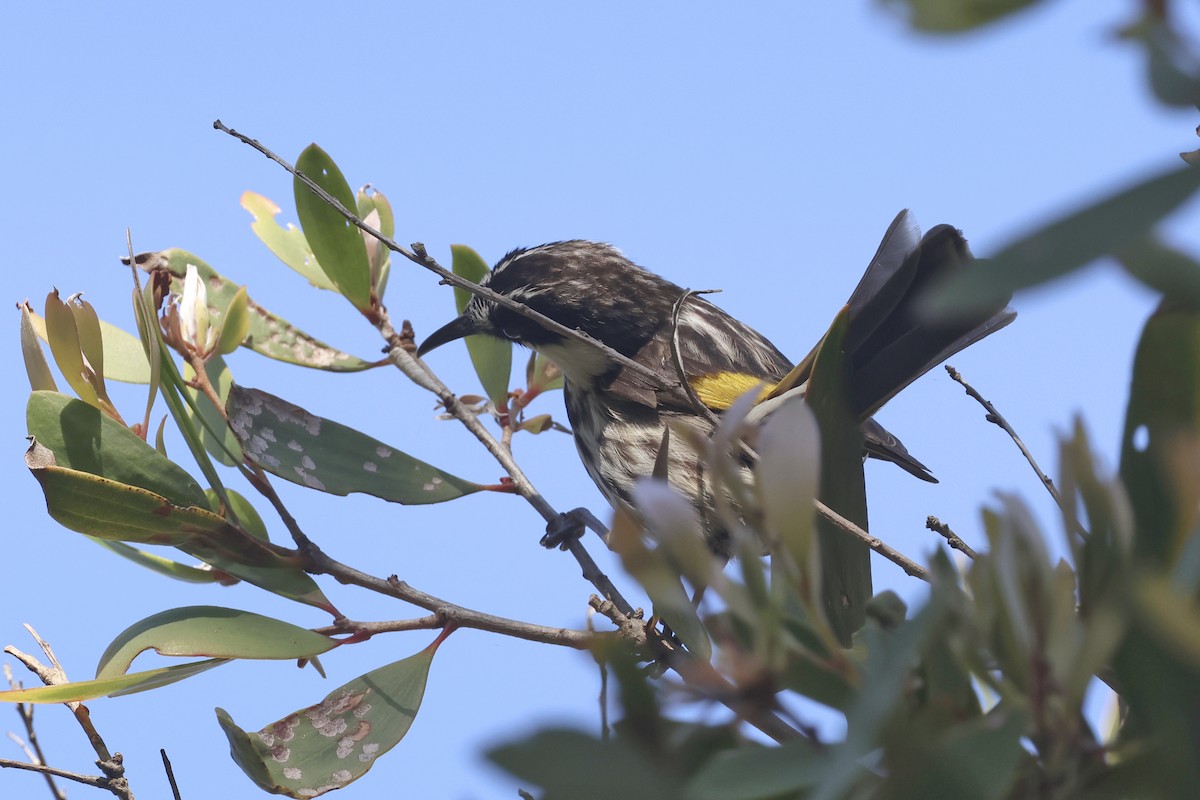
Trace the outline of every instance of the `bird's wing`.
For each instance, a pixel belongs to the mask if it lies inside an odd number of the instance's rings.
[[[687,380],[694,394],[712,410],[724,410],[738,397],[758,386],[771,386],[786,374],[792,364],[766,337],[705,300],[692,296],[686,299],[676,316],[638,351],[635,360],[660,374],[668,385],[678,385],[682,376]],[[652,386],[643,378],[627,368],[621,368],[606,389],[619,397],[652,407],[692,411],[689,401],[678,393]]]

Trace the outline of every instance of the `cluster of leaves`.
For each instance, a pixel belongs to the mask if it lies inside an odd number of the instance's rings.
[[[1172,0],[1135,0],[1130,4],[1136,7],[1136,18],[1116,32],[1120,38],[1140,48],[1145,58],[1147,83],[1158,101],[1168,106],[1193,107],[1200,105],[1200,67],[1184,36],[1177,28],[1180,13]],[[878,0],[905,18],[913,29],[925,33],[946,35],[972,31],[1007,19],[1023,11],[1050,4],[1045,0]],[[1200,161],[1200,150],[1183,155],[1191,164]]]
[[[1119,476],[1101,473],[1081,421],[1061,443],[1058,477],[1067,560],[1052,561],[1043,532],[1019,497],[1003,496],[984,515],[989,551],[957,567],[942,553],[931,564],[929,601],[912,615],[888,592],[870,599],[858,624],[830,610],[827,583],[836,580],[839,593],[855,587],[827,571],[826,542],[811,510],[817,497],[854,517],[859,452],[852,425],[838,418],[837,322],[818,355],[807,404],[786,403],[762,424],[755,480],[747,485],[727,447],[748,415],[750,398],[729,408],[709,450],[710,468],[741,509],[723,523],[742,530],[738,569],[722,572],[698,543],[701,529],[690,506],[660,480],[641,484],[637,497],[652,544],[630,534],[628,520],[614,525],[614,546],[698,664],[715,663],[720,681],[652,681],[619,653],[611,656],[624,714],[611,738],[550,729],[492,751],[491,758],[552,798],[687,798],[691,800],[750,800],[774,798],[854,798],[1193,797],[1200,771],[1200,457],[1200,263],[1149,236],[1155,222],[1200,188],[1200,172],[1188,166],[1170,171],[1066,217],[1014,244],[996,258],[1014,268],[981,270],[974,282],[945,287],[930,307],[979,302],[1065,273],[1107,252],[1117,253],[1129,272],[1165,294],[1144,329],[1133,369]],[[661,706],[674,704],[724,702],[746,720],[823,706],[845,716],[846,736],[831,744],[797,721],[794,738],[772,748],[744,738],[741,725],[672,722]],[[1084,700],[1102,684],[1112,699],[1106,724],[1089,723]],[[681,573],[717,600],[708,614],[695,610],[678,582]],[[842,646],[845,625],[853,626],[850,647]],[[763,542],[772,556],[767,565],[758,557]]]
[[[22,304],[20,338],[29,380],[27,465],[41,487],[51,518],[135,563],[177,580],[225,585],[241,581],[331,614],[340,638],[241,610],[207,606],[170,609],[141,620],[116,637],[100,660],[95,679],[0,693],[4,701],[38,703],[74,702],[159,688],[237,658],[299,660],[319,666],[319,654],[361,639],[315,582],[307,552],[272,542],[264,519],[246,497],[225,485],[219,466],[234,467],[259,491],[269,487],[266,473],[337,496],[359,491],[401,504],[444,502],[487,488],[438,469],[384,442],[267,393],[237,385],[223,356],[242,346],[286,363],[333,372],[354,372],[388,363],[366,361],[333,348],[258,305],[237,285],[192,253],[175,249],[132,256],[131,265],[150,277],[133,291],[137,336],[106,323],[83,298],[48,295],[43,316]],[[354,781],[404,736],[420,704],[427,670],[443,636],[417,654],[359,676],[318,702],[248,736],[218,709],[236,761],[264,790],[311,796]],[[241,201],[254,218],[253,229],[274,254],[317,287],[343,294],[367,319],[378,320],[389,271],[389,250],[346,224],[342,217],[297,180],[296,203],[304,230],[276,223],[277,205],[249,191]],[[509,397],[510,354],[471,342],[488,398],[480,407],[518,416],[536,395],[562,386],[555,367],[542,359],[531,360],[526,371],[529,387]],[[314,145],[302,153],[298,166],[358,216],[390,238],[395,222],[386,197],[365,189],[353,194],[332,159]],[[209,489],[167,455],[164,416],[150,445],[150,418],[160,396]],[[108,380],[147,385],[144,419],[128,426],[109,396]],[[148,649],[169,657],[205,657],[201,660],[129,673],[134,657]],[[469,247],[453,248],[455,270],[477,281],[488,267]],[[548,415],[518,419],[516,428],[539,432],[548,428]],[[146,548],[168,546],[199,562],[192,566]],[[61,392],[41,344],[45,342],[70,392]]]
[[[1162,173],[1026,237],[998,254],[996,266],[930,300],[931,310],[987,303],[1111,253],[1165,299],[1147,326],[1135,364],[1120,479],[1099,474],[1081,424],[1062,445],[1060,475],[1069,562],[1051,563],[1040,531],[1019,499],[1007,497],[986,514],[990,551],[959,570],[942,554],[932,563],[930,600],[912,616],[893,595],[871,596],[863,545],[812,513],[819,499],[853,521],[866,518],[857,421],[848,413],[838,320],[816,357],[806,403],[790,397],[765,418],[749,397],[730,406],[708,448],[726,523],[741,547],[736,571],[723,572],[702,543],[691,507],[652,478],[637,489],[644,525],[622,518],[615,524],[611,543],[670,629],[668,662],[685,681],[651,680],[621,644],[603,638],[597,652],[617,676],[625,716],[610,739],[549,730],[493,752],[495,761],[552,797],[752,798],[1110,796],[1184,797],[1199,782],[1200,718],[1200,534],[1200,264],[1152,239],[1155,224],[1200,189],[1200,171],[1187,166]],[[50,294],[42,317],[22,308],[21,339],[31,386],[27,463],[56,521],[167,577],[220,584],[240,580],[332,615],[334,633],[313,632],[248,612],[209,606],[167,610],[137,622],[112,642],[92,681],[1,693],[0,700],[61,703],[156,688],[234,658],[298,659],[316,664],[322,652],[360,640],[309,573],[318,570],[296,529],[294,547],[275,543],[251,502],[225,485],[219,466],[231,467],[275,504],[267,474],[332,494],[366,492],[397,503],[441,503],[487,487],[444,472],[379,440],[260,391],[237,386],[222,356],[241,346],[289,363],[342,373],[379,366],[331,348],[253,302],[246,291],[188,252],[171,250],[130,257],[151,279],[133,292],[137,337],[103,324],[87,302]],[[442,634],[416,655],[375,669],[250,735],[218,711],[237,763],[264,790],[309,797],[355,781],[409,730]],[[262,241],[315,286],[342,294],[372,325],[389,326],[382,304],[390,255],[297,181],[296,204],[302,230],[276,224],[277,205],[255,194],[242,198]],[[477,400],[511,430],[546,431],[550,417],[522,417],[530,399],[560,384],[552,364],[531,358],[524,391],[510,392],[511,351],[484,341],[466,342],[485,394]],[[297,164],[342,205],[390,238],[395,218],[382,194],[352,191],[332,160],[314,145]],[[665,711],[676,689],[687,701],[723,703],[784,742],[773,748],[747,741],[740,726],[673,722]],[[783,723],[797,697],[843,713],[848,733],[839,742],[819,742],[804,725]],[[150,412],[161,395],[207,487],[168,457],[161,424],[150,445]],[[1120,718],[1100,734],[1083,719],[1084,696],[1098,679],[1121,697]],[[108,396],[105,379],[144,382],[149,388],[144,418],[128,426]],[[205,660],[128,674],[134,656],[147,649]],[[732,456],[751,428],[760,466],[751,481]],[[454,272],[476,281],[487,267],[469,248],[455,247]],[[143,548],[170,546],[201,563],[193,567]],[[708,587],[710,603],[698,611],[683,581]],[[76,398],[58,391],[41,340]]]

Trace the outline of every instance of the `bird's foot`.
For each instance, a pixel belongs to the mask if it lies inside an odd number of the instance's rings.
[[[553,520],[547,523],[545,535],[540,539],[540,544],[548,549],[555,549],[566,550],[572,540],[580,539],[586,531],[588,520],[592,515],[584,508],[578,508],[560,514]]]

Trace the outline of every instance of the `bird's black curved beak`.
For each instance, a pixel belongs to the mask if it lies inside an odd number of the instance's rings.
[[[422,357],[429,352],[438,347],[451,341],[482,332],[482,325],[473,318],[465,315],[461,315],[428,336],[420,345],[417,350],[418,357]]]

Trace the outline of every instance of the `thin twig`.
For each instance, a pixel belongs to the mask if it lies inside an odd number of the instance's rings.
[[[329,633],[348,631],[369,634],[405,630],[444,628],[449,624],[508,635],[527,640],[582,649],[590,647],[596,637],[586,632],[538,625],[488,614],[451,603],[414,588],[394,576],[384,579],[365,573],[330,557],[305,534],[261,471],[255,476],[263,479],[254,481],[255,488],[272,504],[288,529],[306,562],[305,569],[318,574],[327,574],[344,584],[354,585],[407,602],[432,612],[432,616],[411,620],[400,620],[381,623],[355,622],[342,618],[333,625],[318,632]]]
[[[394,364],[418,385],[433,393],[447,412],[460,421],[482,444],[511,477],[515,489],[549,524],[558,521],[561,516],[540,493],[520,468],[512,454],[487,428],[479,418],[463,405],[455,394],[432,372],[427,365],[400,346],[400,340],[385,310],[381,310],[377,328],[389,346],[389,354]],[[564,543],[580,566],[584,577],[605,597],[612,600],[626,614],[632,613],[632,606],[597,565],[578,538],[571,538]],[[594,528],[594,518],[587,525]]]
[[[953,380],[963,386],[967,394],[983,406],[986,412],[986,420],[997,425],[1010,436],[1037,476],[1060,508],[1062,507],[1062,498],[1052,480],[1043,472],[1022,440],[1012,427],[991,402],[987,400],[972,386],[966,382],[958,371],[952,365],[945,365],[945,369]]]
[[[935,516],[929,515],[926,521],[926,528],[937,533],[946,539],[950,547],[964,553],[969,558],[974,559],[978,556],[977,552],[963,540],[946,524],[942,522]]]
[[[166,753],[165,749],[160,749],[160,753],[172,793],[174,800],[181,800],[181,796],[176,779],[174,774],[172,765]]]
[[[770,709],[746,697],[718,671],[709,663],[695,658],[680,648],[671,646],[671,641],[659,637],[646,640],[646,644],[658,648],[657,657],[675,670],[688,685],[705,696],[725,705],[743,720],[777,742],[782,742],[805,738],[803,734],[791,726]],[[608,603],[594,596],[590,602],[592,608],[612,621],[623,631],[632,627],[639,627],[648,634],[645,621],[628,618]]]
[[[926,581],[930,580],[928,570],[884,542],[879,538],[870,534],[848,519],[842,516],[820,501],[814,500],[818,512],[842,531],[860,540],[872,550],[901,567],[909,575]]]
[[[49,776],[54,776],[73,781],[96,788],[109,789],[107,779],[103,776],[84,775],[40,764],[35,764],[5,759],[0,759],[0,768],[6,768],[21,769],[40,773]]]
[[[121,754],[110,751],[92,722],[89,709],[82,702],[73,701],[64,703],[72,713],[87,737],[98,758],[96,763],[103,773],[103,777],[97,778],[36,765],[27,765],[22,762],[0,763],[0,765],[52,774],[103,788],[122,800],[133,800],[133,794],[126,779]],[[34,639],[50,662],[50,666],[43,665],[33,656],[25,653],[10,645],[4,647],[4,652],[16,658],[48,686],[69,683],[66,673],[50,645],[30,625],[24,624],[25,628]]]
[[[29,763],[43,765],[47,763],[47,759],[41,747],[38,735],[34,724],[34,715],[36,704],[16,703],[16,711],[21,719],[26,732],[26,741],[21,741],[19,737],[12,733],[8,734],[26,754]],[[44,773],[45,780],[55,800],[66,800],[66,793],[58,787],[54,780],[54,776],[48,773]],[[3,672],[10,688],[15,689],[23,689],[23,683],[14,679],[10,665],[6,663],[3,666]]]
[[[349,222],[376,239],[389,249],[439,276],[442,283],[457,287],[484,298],[514,312],[533,320],[543,327],[562,336],[581,342],[602,352],[610,359],[650,382],[651,386],[684,397],[680,386],[667,384],[661,375],[578,330],[568,327],[526,306],[492,290],[465,279],[442,266],[426,252],[423,245],[416,243],[407,249],[360,219],[309,177],[257,141],[226,126],[219,119],[214,121],[213,127],[241,141],[276,163],[307,186],[310,190],[333,208]]]

